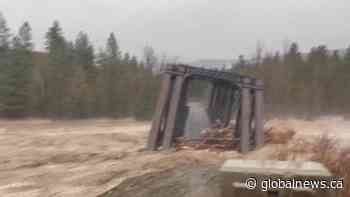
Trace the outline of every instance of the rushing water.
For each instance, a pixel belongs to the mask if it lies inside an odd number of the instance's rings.
[[[189,102],[188,105],[190,109],[189,110],[189,114],[186,122],[185,131],[185,137],[190,138],[197,138],[200,136],[200,132],[204,129],[209,128],[210,124],[209,118],[206,112],[206,108],[205,105],[200,102]]]

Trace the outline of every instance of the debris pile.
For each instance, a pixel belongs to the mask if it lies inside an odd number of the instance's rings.
[[[203,130],[199,138],[193,139],[184,137],[180,137],[176,139],[176,150],[186,150],[190,149],[201,150],[205,149],[226,151],[224,150],[232,150],[236,148],[238,142],[234,136],[234,129],[230,128],[222,128],[220,129],[214,128]],[[273,144],[286,144],[293,138],[296,133],[294,129],[287,127],[271,127],[265,130],[265,135],[266,143]]]
[[[192,149],[200,150],[202,149],[223,150],[231,150],[235,148],[235,142],[233,134],[234,133],[232,128],[223,128],[219,129],[212,128],[202,131],[200,137],[197,139],[191,139],[183,137],[180,137],[176,139],[176,145],[177,150]]]
[[[285,144],[289,142],[287,141],[290,141],[296,133],[296,132],[293,128],[280,126],[272,126],[265,131],[266,141],[267,143],[274,144]]]

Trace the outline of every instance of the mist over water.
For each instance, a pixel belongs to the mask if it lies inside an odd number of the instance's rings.
[[[204,129],[210,127],[210,123],[208,115],[206,111],[206,107],[203,103],[199,102],[194,102],[194,101],[188,103],[189,109],[189,114],[186,122],[185,129],[185,137],[188,138],[199,138],[200,136],[200,132]]]

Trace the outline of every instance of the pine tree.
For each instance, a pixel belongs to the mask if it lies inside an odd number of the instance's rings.
[[[326,105],[328,106],[328,113],[332,113],[333,114],[337,113],[339,109],[337,109],[340,104],[341,104],[342,100],[343,99],[339,99],[341,93],[338,93],[339,89],[340,88],[338,84],[342,79],[342,75],[340,71],[342,62],[342,58],[341,58],[338,50],[335,50],[332,54],[329,61],[330,63],[328,72],[327,85],[328,86],[324,87],[325,91],[325,96],[327,101]],[[332,77],[336,75],[338,75],[339,76],[335,79]]]
[[[74,92],[79,93],[76,97],[77,101],[77,113],[80,118],[92,116],[96,111],[96,105],[97,100],[96,95],[96,82],[97,72],[96,68],[94,64],[94,50],[92,45],[90,42],[87,34],[83,32],[80,32],[77,37],[75,41],[75,72],[74,81],[79,88]]]
[[[58,21],[54,21],[53,26],[49,28],[49,30],[46,34],[46,40],[45,44],[47,49],[49,53],[49,61],[50,65],[61,65],[65,63],[64,60],[66,46],[66,42],[62,32],[62,30]]]
[[[349,103],[350,95],[349,87],[350,79],[349,72],[350,74],[350,45],[346,50],[343,58],[339,66],[337,76],[335,79],[337,82],[337,87],[336,87],[338,99],[337,108],[338,106],[337,111],[340,112],[350,112],[350,107]]]
[[[130,60],[131,62],[130,55],[129,53],[125,53],[123,59],[122,63],[123,61],[123,65],[131,65],[131,64]]]
[[[292,64],[298,63],[300,61],[301,57],[301,53],[299,51],[299,47],[297,43],[292,43],[287,54],[285,55],[285,59],[287,63]]]
[[[247,62],[245,59],[244,55],[239,55],[237,63],[233,65],[232,66],[231,70],[234,72],[239,72],[246,67],[248,63]]]
[[[303,61],[301,55],[299,51],[299,47],[297,43],[292,43],[286,55],[285,53],[284,62],[284,66],[282,71],[284,74],[285,80],[280,83],[286,83],[282,85],[285,87],[281,89],[281,97],[282,101],[285,106],[284,107],[288,106],[289,105],[295,101],[297,101],[297,103],[301,103],[302,99],[298,93],[299,92],[301,92],[304,87],[302,83],[298,83],[301,82],[301,76],[299,72],[303,69]],[[284,109],[287,110],[292,110],[291,113],[294,113],[299,110],[303,106],[297,106],[293,109]],[[291,84],[295,84],[293,86],[289,85]]]
[[[101,110],[106,114],[113,117],[120,117],[122,113],[121,110],[121,105],[123,105],[120,100],[120,94],[122,86],[120,82],[121,78],[121,71],[120,67],[121,61],[121,53],[116,39],[114,33],[111,33],[107,41],[106,46],[106,50],[100,52],[99,63],[101,67],[99,77],[99,86],[104,88],[101,93],[101,97],[99,100]]]
[[[327,83],[327,79],[328,79],[327,75],[329,71],[328,62],[329,62],[328,51],[326,47],[326,46],[321,45],[323,46],[319,46],[312,49],[309,56],[309,66],[311,66],[312,70],[311,76],[312,80],[311,83],[311,87],[313,91],[312,98],[310,106],[311,106],[311,116],[316,116],[321,115],[321,114],[323,110],[326,106],[322,104],[327,104],[322,101],[326,98],[325,95],[325,88],[328,84]]]
[[[145,46],[143,51],[143,55],[144,59],[143,58],[144,63],[144,67],[149,70],[154,70],[157,64],[157,57],[156,57],[154,49],[150,46]]]
[[[130,59],[130,64],[136,66],[138,65],[137,57],[136,56],[132,56],[131,61]]]
[[[76,64],[75,57],[76,59],[76,51],[74,43],[71,41],[67,41],[65,42],[64,57],[64,61],[66,68],[66,69],[69,73],[72,69],[71,67]]]
[[[11,36],[10,31],[7,25],[6,19],[4,17],[0,11],[0,50],[4,50],[9,48],[9,46],[10,40],[9,40]]]
[[[9,117],[22,117],[27,114],[29,106],[30,92],[30,86],[32,79],[33,62],[32,53],[33,45],[31,40],[32,40],[31,28],[28,22],[25,22],[21,27],[19,31],[18,35],[13,38],[12,45],[13,47],[11,53],[11,66],[8,73],[9,77],[9,86],[11,91],[6,98],[5,103],[5,108],[4,113]]]
[[[155,84],[155,82],[153,74],[151,70],[147,69],[143,69],[140,80],[141,84],[139,84],[140,86],[139,91],[137,95],[136,105],[134,113],[135,118],[139,120],[147,120],[151,118],[152,116],[155,104],[156,96],[154,93],[155,90],[159,90]]]
[[[129,84],[127,88],[128,89],[129,101],[129,116],[134,116],[135,108],[136,108],[136,104],[138,101],[137,97],[139,92],[141,88],[140,84],[140,79],[139,74],[140,76],[140,70],[141,70],[138,66],[138,61],[136,56],[132,56],[129,62],[128,69],[129,67],[129,73],[128,78]]]
[[[344,60],[348,63],[350,64],[350,46],[346,49],[345,56]]]
[[[4,17],[0,11],[0,115],[3,115],[3,111],[5,110],[5,101],[8,96],[11,92],[9,70],[11,65],[10,60],[11,60],[10,55],[10,51],[9,47],[10,41],[10,31],[7,25],[6,19]]]
[[[109,65],[110,64],[118,64],[121,58],[121,53],[119,49],[119,45],[118,44],[115,36],[114,33],[111,33],[107,41],[106,50],[107,57]]]
[[[25,49],[23,50],[31,51],[33,50],[32,35],[32,29],[29,23],[28,22],[24,22],[24,24],[20,27],[18,35],[18,37],[22,46],[21,48]]]
[[[62,30],[60,26],[58,21],[54,21],[53,26],[49,28],[49,30],[46,35],[46,48],[48,51],[48,57],[49,61],[48,70],[48,76],[46,76],[47,86],[46,92],[47,98],[46,97],[47,102],[46,111],[52,116],[59,117],[63,116],[64,109],[64,105],[66,101],[65,89],[67,86],[67,78],[70,73],[67,72],[67,59],[66,54],[67,44],[63,35]]]
[[[76,55],[75,59],[75,63],[78,65],[82,65],[88,67],[90,67],[94,65],[94,49],[91,43],[90,42],[87,34],[83,32],[79,32],[79,33],[75,41],[75,48],[76,52],[75,55]]]

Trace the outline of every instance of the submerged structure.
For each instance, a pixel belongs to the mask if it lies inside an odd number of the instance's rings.
[[[215,124],[216,121],[221,121],[223,127],[228,125],[231,120],[235,120],[234,138],[233,141],[237,143],[241,152],[245,153],[264,144],[263,121],[263,81],[231,72],[206,69],[184,65],[170,65],[162,70],[162,79],[160,92],[146,148],[149,150],[158,150],[159,146],[164,149],[168,149],[174,146],[175,139],[184,135],[184,130],[189,110],[187,103],[188,97],[188,87],[192,80],[204,80],[212,83],[208,101],[207,112],[211,122]]]

